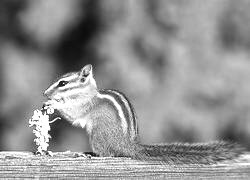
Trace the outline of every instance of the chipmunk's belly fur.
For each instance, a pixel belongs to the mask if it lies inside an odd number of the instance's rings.
[[[81,119],[83,119],[86,113],[85,114],[82,108],[79,108],[80,105],[81,107],[81,103],[75,103],[77,102],[71,103],[72,102],[68,102],[63,104],[64,108],[63,109],[59,109],[60,113],[69,121],[73,123],[75,121]]]

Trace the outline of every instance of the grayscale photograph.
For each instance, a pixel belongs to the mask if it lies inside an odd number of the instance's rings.
[[[122,0],[0,0],[0,173],[0,179],[175,179],[250,179],[250,0]]]

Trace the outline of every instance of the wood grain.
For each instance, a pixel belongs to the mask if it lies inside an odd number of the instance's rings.
[[[94,157],[90,158],[82,157],[77,157],[74,152],[59,152],[53,153],[53,157],[35,155],[30,152],[22,152],[7,151],[3,152],[0,152],[0,178],[16,178],[55,179],[84,179],[82,178],[91,179],[128,179],[250,179],[250,152],[233,161],[229,161],[214,165],[200,165],[196,164],[188,165],[172,165],[154,161],[155,162],[147,162],[136,160],[132,160],[128,158],[108,158]]]

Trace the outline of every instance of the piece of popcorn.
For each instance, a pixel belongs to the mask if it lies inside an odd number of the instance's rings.
[[[53,114],[54,113],[54,109],[50,107],[49,106],[46,110],[47,114]]]
[[[54,109],[50,107],[49,107],[42,109],[46,111],[36,110],[35,110],[33,115],[31,119],[29,119],[29,127],[30,127],[34,126],[35,128],[33,131],[36,137],[34,140],[34,141],[38,147],[37,148],[37,152],[40,154],[44,154],[48,152],[47,149],[49,145],[49,138],[51,138],[51,137],[48,132],[49,130],[50,132],[50,127],[49,122],[50,124],[49,118],[49,114],[53,114],[54,113]]]

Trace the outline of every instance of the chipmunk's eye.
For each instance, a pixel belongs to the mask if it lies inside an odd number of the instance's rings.
[[[62,87],[66,85],[68,82],[69,81],[61,81],[58,83],[58,87]]]

